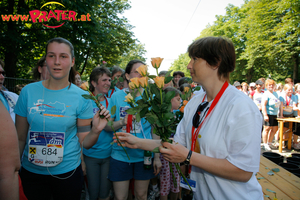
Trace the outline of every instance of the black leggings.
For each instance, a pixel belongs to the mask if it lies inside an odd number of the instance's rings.
[[[30,172],[22,167],[21,170],[20,175],[22,182],[24,192],[28,200],[51,200],[49,199],[58,200],[64,200],[69,199],[76,200],[80,200],[81,196],[82,187],[83,181],[83,174],[82,169],[80,164],[72,176],[66,179],[60,179],[53,177],[50,175],[42,175]],[[74,172],[72,171],[62,174],[56,176],[62,178],[70,176]]]

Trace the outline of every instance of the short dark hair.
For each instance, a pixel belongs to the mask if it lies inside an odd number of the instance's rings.
[[[180,75],[181,77],[185,77],[185,76],[184,72],[180,71],[177,71],[173,72],[173,77],[177,75]]]
[[[125,71],[123,69],[117,66],[113,66],[111,70],[111,77],[113,77],[115,73],[116,74],[118,72],[124,73],[123,72]]]
[[[180,93],[182,92],[177,89],[173,87],[168,86],[168,88],[167,86],[164,90],[165,93],[172,91],[176,92],[175,93],[175,96],[182,94]]]
[[[111,77],[111,72],[105,67],[97,67],[95,68],[94,68],[90,75],[89,83],[90,91],[93,92],[94,92],[95,89],[94,86],[91,84],[93,80],[95,82],[98,84],[98,79],[104,74],[105,74],[110,77]]]
[[[236,58],[234,45],[233,44],[230,40],[224,37],[204,37],[193,42],[188,48],[188,53],[190,58],[201,58],[205,60],[210,66],[213,66],[218,67],[218,73],[219,79],[225,78],[224,79],[228,81],[229,81],[229,74],[234,71],[235,67]]]
[[[182,92],[184,92],[184,88],[187,87],[189,87],[191,90],[191,85],[187,83],[182,84],[179,88],[179,90]]]
[[[188,80],[190,79],[187,77],[183,77],[179,79],[178,83],[178,87],[179,87],[183,84],[188,83],[190,82]]]
[[[43,67],[44,64],[46,60],[46,57],[44,56],[42,56],[38,61],[36,65],[33,69],[32,71],[33,75],[33,78],[36,80],[40,80],[40,74],[41,74],[38,70],[39,66]]]
[[[158,75],[159,76],[164,76],[169,72],[167,71],[160,71]]]

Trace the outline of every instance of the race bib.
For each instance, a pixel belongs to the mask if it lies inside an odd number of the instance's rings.
[[[141,124],[140,122],[136,122],[134,119],[132,122],[132,130],[129,132],[134,134],[137,133],[141,133]],[[127,115],[126,110],[130,108],[129,106],[124,106],[126,107],[120,107],[120,120],[123,120],[126,115]],[[126,125],[122,127],[122,132],[125,132],[126,134]]]
[[[293,110],[293,108],[289,106],[283,106],[283,110],[286,112],[291,113]]]
[[[46,167],[51,167],[55,166],[59,164],[63,161],[64,143],[65,139],[65,133],[61,132],[41,132],[31,131],[29,132],[28,153],[28,161],[36,165]]]
[[[190,185],[194,193],[195,191],[196,193],[196,181],[192,180],[187,178],[188,184],[189,182],[189,185],[184,181],[183,177],[180,177],[180,187],[184,188],[188,190],[190,190],[190,187],[188,186]]]

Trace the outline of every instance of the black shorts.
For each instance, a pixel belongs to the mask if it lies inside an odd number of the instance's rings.
[[[265,121],[264,119],[264,124],[262,125],[267,126],[278,126],[277,116],[275,115],[268,115],[269,121]]]
[[[292,114],[287,114],[289,115],[283,114],[283,117],[288,118],[292,118],[295,116]],[[289,128],[289,122],[285,122],[284,125],[285,128]],[[293,126],[294,128],[294,124],[293,122]]]

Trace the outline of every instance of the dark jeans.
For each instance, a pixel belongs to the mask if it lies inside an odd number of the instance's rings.
[[[50,175],[42,175],[34,173],[28,171],[22,167],[21,170],[20,175],[22,182],[24,192],[28,200],[51,200],[49,199],[58,200],[65,200],[69,199],[76,200],[80,200],[81,196],[82,187],[83,181],[83,174],[82,169],[80,164],[79,166],[71,177],[70,176],[74,170],[60,175],[54,175],[57,177],[63,178],[70,177],[65,179],[56,178]]]

